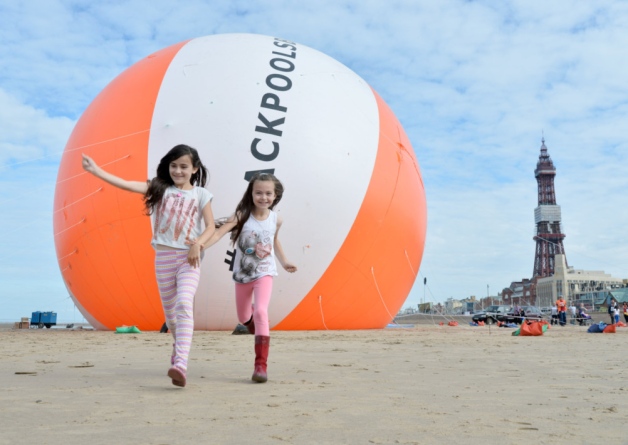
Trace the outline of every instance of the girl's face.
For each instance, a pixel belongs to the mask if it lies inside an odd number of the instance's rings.
[[[256,180],[253,185],[252,196],[254,204],[257,209],[267,209],[271,207],[276,197],[275,190],[275,186],[273,181],[266,181]]]
[[[191,176],[198,171],[198,167],[193,167],[193,163],[190,155],[184,155],[170,162],[169,167],[169,172],[172,180],[177,188],[183,188],[191,186]]]

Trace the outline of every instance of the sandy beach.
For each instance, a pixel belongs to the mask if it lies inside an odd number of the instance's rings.
[[[189,444],[445,444],[469,442],[496,444],[575,444],[628,443],[625,425],[628,415],[628,363],[625,352],[628,328],[619,328],[616,334],[588,334],[582,326],[553,327],[540,337],[513,337],[511,329],[491,327],[443,326],[428,324],[363,331],[272,332],[268,383],[256,384],[249,380],[253,369],[253,337],[229,332],[195,332],[186,388],[173,387],[166,375],[172,343],[170,335],[153,332],[134,334],[62,329],[1,330],[0,444],[38,443],[43,444]]]

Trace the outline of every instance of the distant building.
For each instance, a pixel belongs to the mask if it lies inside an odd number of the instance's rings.
[[[456,300],[452,298],[448,298],[445,302],[445,309],[446,313],[451,314],[462,313],[463,311],[463,302],[459,300]]]
[[[580,303],[584,303],[588,310],[598,310],[606,311],[611,298],[614,298],[621,306],[624,302],[628,302],[628,287],[621,288],[616,288],[608,290],[582,293],[574,296],[574,302],[577,307]],[[627,286],[625,282],[623,286]]]
[[[527,279],[523,279],[520,281],[512,282],[509,287],[503,289],[501,293],[504,306],[505,305],[514,305],[516,304],[521,306],[530,305],[536,305],[536,288],[534,280]]]
[[[430,302],[426,302],[428,303],[422,303],[418,304],[418,312],[421,313],[427,314],[432,312],[432,303]]]
[[[577,301],[581,300],[581,294],[603,291],[608,291],[623,287],[623,281],[601,271],[593,271],[577,270],[572,267],[567,267],[564,255],[557,254],[555,257],[555,272],[553,276],[541,278],[537,280],[536,290],[537,298],[537,305],[544,307],[553,305],[558,296],[562,294],[566,301]]]

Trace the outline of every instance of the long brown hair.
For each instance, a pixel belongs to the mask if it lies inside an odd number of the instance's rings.
[[[208,173],[207,169],[202,163],[196,149],[184,144],[179,144],[171,149],[160,161],[157,170],[156,177],[148,182],[148,188],[144,196],[146,214],[151,215],[160,202],[167,188],[175,184],[170,175],[169,168],[171,162],[185,155],[189,155],[191,159],[193,167],[198,168],[197,172],[192,175],[190,179],[191,184],[204,187],[208,178]]]
[[[271,210],[279,203],[283,195],[284,189],[282,184],[273,174],[267,173],[256,173],[250,180],[247,188],[241,200],[236,208],[235,215],[237,221],[236,226],[232,229],[230,239],[234,245],[242,230],[244,225],[249,218],[252,210],[255,207],[252,195],[253,188],[255,181],[272,181],[274,185],[275,198],[272,204],[269,208]]]

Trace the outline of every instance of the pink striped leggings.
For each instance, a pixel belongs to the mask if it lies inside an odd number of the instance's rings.
[[[167,325],[174,338],[174,366],[186,372],[194,327],[193,313],[194,305],[194,298],[200,279],[200,268],[194,268],[187,263],[188,250],[156,250],[155,268],[157,280]]]
[[[255,327],[255,335],[262,336],[269,336],[269,330],[268,309],[271,297],[273,281],[273,276],[264,276],[247,284],[235,283],[236,297],[236,306],[238,319],[242,323],[246,322],[253,316]],[[254,309],[252,307],[254,297]]]

